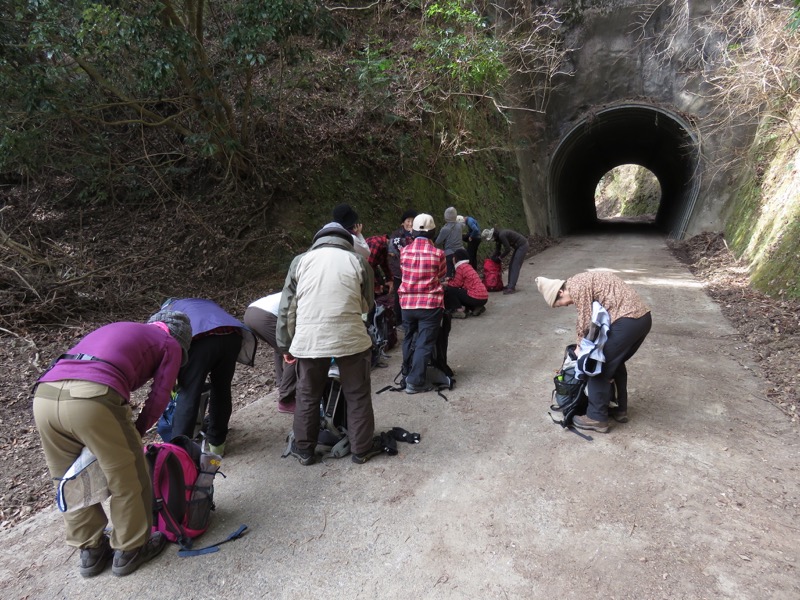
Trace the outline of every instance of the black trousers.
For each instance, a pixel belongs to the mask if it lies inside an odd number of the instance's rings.
[[[191,439],[199,408],[200,397],[205,380],[209,377],[211,385],[211,393],[208,406],[209,424],[206,434],[208,442],[213,445],[219,445],[225,442],[232,409],[231,384],[243,338],[236,332],[220,335],[210,335],[193,340],[189,350],[187,364],[182,367],[179,373],[178,380],[180,391],[174,415],[173,428],[173,435],[185,435]]]

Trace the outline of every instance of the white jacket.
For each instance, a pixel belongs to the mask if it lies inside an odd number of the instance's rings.
[[[276,339],[278,348],[299,358],[317,358],[347,356],[363,352],[371,347],[372,342],[362,317],[374,305],[374,280],[373,272],[367,261],[354,251],[350,234],[329,225],[317,233],[310,249],[293,260],[286,278],[278,313]]]

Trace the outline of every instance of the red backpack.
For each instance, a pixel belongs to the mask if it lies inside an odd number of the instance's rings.
[[[146,446],[145,455],[149,464],[153,487],[153,532],[160,531],[169,541],[178,543],[181,549],[178,555],[187,556],[218,551],[218,544],[197,550],[191,550],[192,540],[206,531],[210,525],[211,513],[215,508],[213,497],[213,482],[220,465],[220,459],[217,455],[203,452],[198,444],[183,436],[176,436],[168,443],[151,443]],[[229,541],[242,535],[247,526],[243,526],[224,541]]]
[[[490,258],[486,258],[484,262],[483,274],[485,286],[488,292],[502,291],[504,287],[502,275],[502,263],[496,262]]]

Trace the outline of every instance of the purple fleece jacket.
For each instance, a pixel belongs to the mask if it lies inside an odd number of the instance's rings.
[[[38,382],[52,382],[69,379],[83,380],[109,386],[129,402],[131,392],[141,387],[152,378],[153,382],[148,396],[136,422],[136,429],[142,435],[156,422],[168,404],[181,365],[182,355],[180,345],[172,336],[155,325],[130,322],[117,322],[102,327],[90,333],[64,354],[88,354],[108,362],[88,360],[61,360],[41,377]]]

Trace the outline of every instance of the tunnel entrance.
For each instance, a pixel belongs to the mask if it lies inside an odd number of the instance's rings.
[[[640,104],[624,104],[598,111],[575,126],[562,138],[551,158],[548,181],[548,198],[552,235],[561,235],[600,228],[605,223],[598,218],[595,202],[595,191],[602,177],[616,167],[626,164],[636,164],[652,172],[660,185],[661,197],[651,227],[679,240],[683,237],[695,205],[699,189],[699,142],[688,124],[676,114],[655,106]]]

